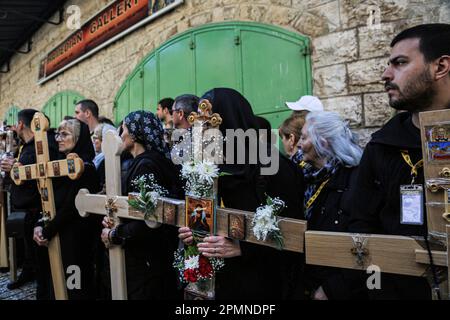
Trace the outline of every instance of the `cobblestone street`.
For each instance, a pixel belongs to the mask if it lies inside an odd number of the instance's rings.
[[[6,286],[9,282],[9,273],[0,273],[0,300],[35,300],[36,296],[36,282],[29,283],[22,287],[15,290],[8,290]]]

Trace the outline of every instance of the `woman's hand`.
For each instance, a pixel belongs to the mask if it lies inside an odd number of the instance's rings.
[[[49,243],[49,241],[43,237],[42,233],[43,229],[42,227],[35,227],[34,230],[33,240],[40,246],[45,246],[47,247]]]
[[[102,241],[107,249],[108,248],[111,246],[111,242],[110,241],[109,236],[111,229],[109,228],[104,228],[102,231],[101,237]]]
[[[191,245],[193,242],[193,235],[191,230],[187,227],[183,227],[178,230],[179,234],[178,236],[181,241],[186,245]]]
[[[222,236],[208,236],[210,237],[205,237],[201,243],[198,243],[198,248],[200,252],[206,257],[211,258],[228,258],[240,256],[242,255],[239,242],[228,239]]]

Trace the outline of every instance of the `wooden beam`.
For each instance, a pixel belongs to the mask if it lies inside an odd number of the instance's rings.
[[[416,250],[423,250],[423,247],[414,239],[410,237],[387,235],[377,235],[342,233],[311,231],[305,232],[306,250],[306,263],[316,265],[328,266],[361,270],[365,270],[370,265],[376,265],[380,268],[382,272],[418,276],[422,276],[425,272],[427,265],[416,262]],[[362,264],[358,264],[356,257],[352,252],[355,247],[354,241],[355,236],[359,236],[365,243],[364,247],[367,251]],[[423,256],[419,253],[419,257],[422,261]]]

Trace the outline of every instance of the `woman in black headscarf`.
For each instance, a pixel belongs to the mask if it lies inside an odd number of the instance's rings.
[[[205,237],[204,242],[198,244],[199,251],[207,257],[218,257],[225,258],[225,268],[216,275],[216,299],[279,299],[287,296],[286,289],[281,273],[279,258],[280,253],[275,249],[244,242],[235,241],[221,236]],[[238,150],[245,153],[245,164],[237,164],[239,154],[235,143],[234,158],[232,162],[226,157],[230,152],[224,145],[224,158],[226,163],[219,166],[220,171],[230,174],[219,177],[218,193],[219,201],[226,207],[255,212],[257,207],[265,203],[265,195],[279,196],[287,200],[284,195],[271,192],[276,188],[270,188],[261,179],[260,170],[262,166],[258,156],[250,153],[250,141],[246,139],[243,150]],[[201,98],[208,100],[212,105],[212,111],[221,115],[222,122],[219,128],[224,137],[227,129],[248,131],[247,130],[259,130],[258,123],[249,103],[240,93],[232,89],[221,88],[209,91]],[[290,208],[298,208],[298,212],[302,212],[300,192],[293,189],[294,195],[289,195]],[[180,228],[179,236],[186,245],[192,242],[192,232],[187,228]],[[285,181],[281,188],[291,188],[290,181]],[[294,179],[295,174],[290,177]]]
[[[84,172],[78,180],[72,180],[67,177],[53,178],[53,184],[56,214],[52,220],[44,224],[40,222],[34,231],[34,239],[40,247],[39,254],[39,265],[38,290],[41,299],[53,299],[53,292],[47,247],[48,243],[57,233],[60,238],[63,264],[66,271],[69,266],[78,266],[80,270],[80,288],[67,288],[69,299],[94,299],[93,278],[94,274],[93,253],[94,230],[92,218],[81,218],[75,206],[75,198],[79,190],[85,188],[94,194],[100,190],[99,181],[92,161],[95,155],[91,140],[88,126],[76,119],[62,121],[55,136],[61,154],[61,158],[65,158],[69,153],[76,153],[84,162]]]
[[[128,299],[174,299],[181,298],[181,292],[177,290],[177,279],[175,271],[172,267],[173,255],[178,245],[177,230],[174,226],[164,225],[157,228],[151,229],[143,221],[127,220],[112,230],[107,218],[103,222],[104,228],[102,234],[102,238],[106,244],[110,243],[117,245],[122,245],[125,250],[128,294]],[[138,111],[130,113],[125,119],[122,126],[123,130],[121,137],[126,151],[131,152],[133,159],[122,181],[122,194],[127,195],[131,192],[138,192],[133,182],[142,175],[153,174],[157,184],[169,192],[168,196],[174,198],[182,198],[183,194],[177,172],[170,158],[169,150],[163,138],[163,130],[160,122],[151,112]]]

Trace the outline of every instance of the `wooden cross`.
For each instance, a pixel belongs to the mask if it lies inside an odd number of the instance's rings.
[[[121,167],[120,156],[122,152],[122,141],[115,131],[109,129],[104,136],[102,144],[102,151],[105,156],[106,190],[106,195],[90,194],[88,190],[84,189],[80,190],[75,200],[75,204],[81,216],[86,217],[90,213],[106,215],[114,222],[114,227],[121,223],[120,218],[132,218],[122,214],[124,207],[128,208],[128,204],[121,195]],[[127,294],[126,275],[124,250],[119,246],[110,246],[109,251],[112,299],[115,300],[127,300]]]
[[[76,154],[72,153],[67,155],[67,159],[55,161],[50,161],[47,134],[49,123],[47,119],[43,114],[38,112],[34,116],[31,125],[31,129],[34,134],[35,147],[36,153],[36,164],[24,165],[19,163],[15,163],[11,171],[11,177],[15,184],[19,185],[26,181],[33,180],[37,180],[37,184],[41,197],[43,216],[48,219],[53,219],[56,214],[52,182],[52,178],[66,176],[73,180],[78,179],[82,174],[84,170],[84,161]],[[58,300],[68,300],[66,286],[65,274],[61,256],[61,249],[59,235],[55,235],[49,243],[48,250],[54,289],[55,297]]]
[[[389,235],[360,234],[311,231],[307,231],[305,235],[306,251],[306,263],[316,265],[362,270],[366,270],[369,265],[377,265],[382,272],[415,276],[424,276],[430,264],[429,255],[424,238]],[[419,115],[422,135],[426,199],[427,205],[427,224],[431,237],[430,242],[432,246],[431,251],[434,265],[442,267],[448,267],[450,254],[450,211],[449,204],[450,176],[450,142],[448,142],[449,148],[447,161],[434,161],[430,159],[428,141],[429,129],[439,123],[450,123],[450,111],[445,109],[440,111],[424,112]],[[444,142],[444,147],[448,144]]]

